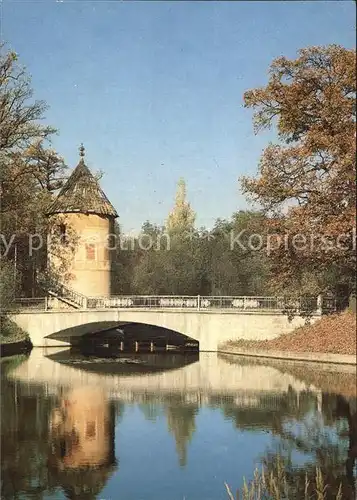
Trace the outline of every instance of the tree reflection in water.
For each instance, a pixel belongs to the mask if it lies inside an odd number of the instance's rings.
[[[354,491],[356,492],[356,486],[353,473],[355,465],[357,458],[357,408],[354,412],[351,408],[351,402],[347,401],[343,396],[339,395],[336,398],[336,407],[335,414],[337,418],[343,418],[347,420],[348,426],[347,434],[349,443],[348,452],[348,457],[346,461],[346,475],[349,482],[355,489]],[[343,437],[342,433],[339,437]]]
[[[306,473],[309,477],[310,488],[309,494],[312,494],[316,483],[315,467],[320,468],[325,482],[328,486],[326,493],[326,500],[336,498],[340,485],[342,485],[342,498],[346,500],[355,498],[355,483],[353,473],[353,463],[350,458],[346,458],[348,454],[348,442],[342,437],[341,428],[346,427],[346,419],[340,419],[328,423],[324,414],[326,409],[323,398],[322,412],[321,416],[308,414],[303,415],[299,420],[282,418],[276,432],[280,439],[275,449],[270,449],[263,458],[263,462],[269,471],[273,470],[278,456],[284,458],[286,465],[288,483],[296,489],[296,498],[303,498]],[[299,451],[303,458],[300,467],[293,467],[292,455]],[[333,399],[330,394],[329,401],[335,410],[338,405],[338,395]],[[328,412],[332,409],[327,407]]]
[[[195,422],[195,418],[199,409],[198,405],[191,405],[183,404],[179,405],[170,403],[166,408],[167,420],[169,430],[174,437],[176,445],[176,449],[181,467],[185,466],[187,462],[187,446],[191,439],[196,429]]]
[[[103,488],[109,477],[115,469],[114,442],[115,409],[113,404],[97,391],[88,390],[72,391],[63,395],[61,399],[47,393],[45,386],[29,386],[13,381],[2,379],[1,441],[1,478],[1,500],[13,500],[24,496],[36,500],[42,499],[61,487],[68,499],[94,499]],[[2,363],[2,369],[7,365]]]
[[[2,399],[1,428],[2,474],[1,499],[8,500],[23,497],[35,499],[45,498],[61,489],[68,498],[86,499],[97,498],[116,468],[114,452],[114,440],[115,418],[122,419],[127,401],[123,400],[109,401],[104,394],[95,388],[76,387],[50,394],[45,385],[31,385],[6,378],[6,370],[2,369]],[[343,484],[343,499],[355,498],[354,484],[357,443],[357,429],[356,398],[347,394],[334,394],[324,389],[319,401],[316,392],[297,392],[291,388],[287,392],[267,393],[257,391],[249,396],[244,394],[214,394],[205,400],[188,388],[186,392],[138,393],[132,403],[138,404],[145,418],[162,425],[162,416],[166,415],[167,428],[175,439],[179,465],[190,467],[187,457],[187,445],[193,438],[196,428],[196,417],[202,406],[221,409],[226,418],[232,420],[236,428],[251,432],[264,431],[272,435],[271,444],[260,458],[269,470],[274,470],[277,454],[285,459],[288,480],[295,490],[297,498],[304,498],[303,493],[306,472],[313,488],[315,481],[315,465],[319,466],[330,487],[327,491],[327,498],[334,498],[339,484]],[[300,454],[297,467],[296,452]],[[9,360],[6,365],[18,362]]]
[[[287,473],[287,479],[290,486],[295,493],[295,498],[304,498],[305,480],[306,473],[310,484],[308,493],[312,495],[316,484],[316,467],[321,469],[327,487],[325,500],[335,500],[340,485],[342,485],[342,498],[347,500],[356,498],[357,421],[356,398],[333,394],[322,393],[321,407],[318,409],[316,394],[307,392],[298,395],[292,390],[285,394],[278,394],[274,397],[260,396],[255,408],[239,408],[228,405],[223,408],[224,414],[233,420],[237,428],[261,431],[270,431],[276,438],[274,445],[262,455],[261,460],[269,472],[277,473],[276,464],[283,460]],[[300,466],[296,466],[296,451],[302,457]],[[295,453],[295,463],[292,457]]]

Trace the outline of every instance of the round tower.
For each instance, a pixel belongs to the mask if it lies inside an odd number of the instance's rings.
[[[114,222],[118,214],[102,190],[97,180],[90,171],[84,160],[85,152],[83,144],[80,148],[80,161],[50,207],[47,213],[50,219],[51,237],[51,245],[49,249],[49,265],[56,273],[63,284],[77,292],[87,296],[98,297],[110,297],[111,287],[112,253],[109,243],[110,236],[114,231]]]

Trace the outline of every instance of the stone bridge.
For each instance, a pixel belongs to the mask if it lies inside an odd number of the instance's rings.
[[[35,311],[23,311],[12,316],[17,325],[28,332],[32,343],[34,347],[55,347],[66,346],[76,343],[76,339],[88,333],[99,332],[120,326],[126,323],[148,325],[164,328],[198,341],[200,351],[217,351],[222,342],[239,339],[256,340],[272,339],[280,335],[288,333],[306,322],[302,317],[296,316],[291,320],[280,311],[234,311],[226,309],[197,310],[193,309],[145,308],[121,307],[123,308],[77,310],[79,309]],[[316,314],[310,319],[313,321],[320,316]]]

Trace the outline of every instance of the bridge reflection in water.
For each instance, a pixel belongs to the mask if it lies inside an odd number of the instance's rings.
[[[270,396],[272,402],[284,395],[294,393],[298,399],[300,393],[308,391],[313,393],[318,406],[321,399],[321,391],[312,384],[301,382],[293,376],[267,365],[239,364],[234,369],[222,358],[214,353],[172,354],[159,355],[146,354],[123,356],[112,359],[72,355],[70,349],[33,349],[28,359],[10,374],[12,378],[28,382],[45,384],[48,390],[56,393],[59,387],[94,387],[103,389],[111,399],[118,399],[128,402],[138,401],[144,395],[160,399],[161,396],[170,397],[179,394],[188,402],[194,402],[200,404],[208,404],[218,398],[230,398],[238,405],[245,404],[254,405],[259,404],[258,395]]]
[[[51,401],[43,417],[38,412],[36,403],[36,415],[32,419],[39,426],[36,445],[47,448],[40,452],[47,456],[48,475],[43,488],[61,486],[67,498],[87,499],[96,497],[119,467],[118,448],[115,457],[115,421],[123,420],[124,408],[134,404],[150,421],[166,417],[166,425],[175,443],[180,467],[187,467],[187,448],[196,431],[197,417],[202,407],[219,408],[225,417],[234,423],[238,430],[259,430],[282,436],[287,432],[284,421],[304,421],[306,415],[320,415],[334,422],[330,408],[337,405],[332,395],[323,393],[318,382],[295,375],[286,367],[280,368],[269,362],[255,363],[246,358],[236,358],[233,368],[230,359],[211,353],[197,353],[192,355],[170,354],[163,356],[152,354],[139,354],[112,359],[91,357],[75,354],[67,349],[33,349],[29,357],[7,373],[8,390],[27,398],[35,398],[40,408],[43,401]],[[341,448],[338,460],[341,465],[337,476],[345,480],[349,473],[344,474],[345,451]],[[356,411],[354,397],[348,401],[351,410]],[[4,498],[15,498],[11,490]],[[13,456],[10,449],[4,452]]]

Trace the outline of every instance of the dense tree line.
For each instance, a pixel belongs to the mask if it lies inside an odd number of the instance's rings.
[[[315,294],[345,287],[345,293],[353,292],[356,265],[355,242],[355,172],[356,68],[355,51],[336,46],[308,48],[300,51],[297,59],[292,60],[282,57],[272,62],[267,86],[246,92],[244,99],[246,107],[253,109],[256,130],[276,125],[278,143],[269,145],[262,154],[257,178],[244,178],[240,180],[243,191],[259,204],[257,210],[238,211],[226,220],[218,219],[212,229],[195,227],[195,215],[186,200],[184,180],[180,180],[174,207],[162,227],[148,221],[143,224],[140,235],[132,239],[121,234],[119,225],[116,226],[117,242],[113,267],[113,294],[252,295],[279,293]],[[46,241],[47,228],[46,208],[67,177],[67,168],[63,159],[51,146],[51,138],[57,131],[43,122],[46,103],[34,99],[30,81],[26,72],[19,64],[16,55],[2,46],[0,60],[0,102],[1,290],[2,305],[11,302],[14,295],[34,296],[43,294],[44,288],[58,277],[48,272]],[[38,251],[29,252],[29,234],[42,234],[43,243]]]
[[[147,222],[143,224],[141,234],[136,238],[127,239],[123,237],[118,247],[115,261],[113,293],[196,295],[257,295],[269,292],[268,274],[269,264],[265,251],[255,251],[249,247],[248,241],[250,236],[260,229],[262,231],[263,218],[259,212],[239,211],[229,220],[217,220],[213,229],[209,231],[204,228],[198,229],[181,224],[168,229],[164,226],[159,227]]]
[[[1,300],[8,303],[15,292],[35,296],[39,291],[39,284],[47,279],[46,259],[46,244],[47,222],[44,211],[56,190],[61,187],[65,179],[66,166],[63,159],[51,148],[50,138],[57,130],[41,123],[47,106],[43,101],[34,100],[29,78],[25,70],[18,63],[16,53],[6,52],[5,47],[1,45],[0,60],[0,211],[1,235],[0,249],[1,253]],[[33,235],[33,247],[39,247],[37,251],[29,251],[29,234]],[[42,237],[43,244],[39,244]]]

